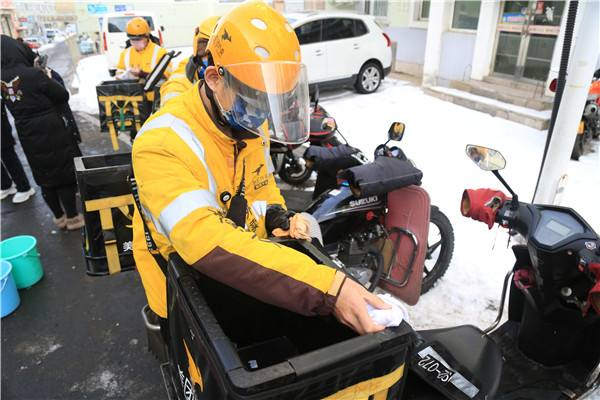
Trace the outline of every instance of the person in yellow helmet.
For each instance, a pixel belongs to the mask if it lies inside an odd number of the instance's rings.
[[[141,17],[135,17],[127,22],[126,31],[130,45],[126,49],[122,51],[117,66],[117,79],[145,78],[153,69],[158,63],[162,57],[166,54],[166,50],[151,40],[151,30],[147,21]],[[164,72],[165,77],[169,77],[172,71],[171,65],[169,65]]]
[[[253,1],[236,6],[220,19],[207,45],[208,65],[203,78],[186,92],[173,99],[148,119],[136,138],[132,150],[133,171],[138,184],[139,213],[134,216],[134,257],[151,309],[162,318],[167,317],[165,276],[162,272],[169,254],[176,252],[193,268],[212,278],[260,300],[305,315],[332,315],[361,334],[385,329],[371,320],[367,312],[367,304],[379,309],[389,306],[339,270],[316,263],[308,256],[265,239],[275,230],[288,231],[296,219],[285,208],[284,201],[275,183],[268,145],[270,139],[290,144],[303,142],[308,138],[309,115],[308,84],[305,65],[301,64],[299,43],[293,29],[283,17],[265,3]],[[149,252],[144,226],[155,244],[159,254]]]
[[[198,80],[203,78],[204,72],[208,61],[206,53],[206,47],[211,34],[219,20],[219,16],[213,16],[203,20],[195,29],[193,41],[193,53],[189,58],[181,61],[176,69],[166,82],[162,84],[160,89],[161,99],[161,106],[163,106],[166,102],[182,93],[188,89]]]

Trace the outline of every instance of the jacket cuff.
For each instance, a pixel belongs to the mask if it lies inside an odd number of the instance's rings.
[[[347,278],[346,274],[340,271],[336,271],[333,281],[328,291],[323,294],[323,303],[314,311],[319,315],[328,315],[332,313],[336,302],[338,297],[345,282]]]

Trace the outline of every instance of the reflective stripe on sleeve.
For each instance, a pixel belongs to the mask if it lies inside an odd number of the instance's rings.
[[[201,189],[193,191],[182,193],[161,211],[159,219],[159,222],[163,230],[169,235],[175,226],[195,210],[206,207],[221,208],[217,202],[214,194],[206,190]]]

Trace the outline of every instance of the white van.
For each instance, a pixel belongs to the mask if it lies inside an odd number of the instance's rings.
[[[102,16],[101,47],[103,52],[107,58],[109,69],[115,69],[121,53],[126,47],[127,36],[126,31],[126,26],[130,19],[137,17],[142,17],[148,22],[153,36],[158,39],[160,45],[163,46],[163,35],[164,27],[160,26],[154,14],[139,11],[137,12],[123,12],[107,13]]]

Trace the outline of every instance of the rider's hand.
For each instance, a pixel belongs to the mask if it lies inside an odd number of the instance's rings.
[[[344,282],[335,304],[333,314],[339,321],[361,334],[378,332],[386,328],[374,322],[368,314],[367,307],[367,303],[376,309],[389,309],[391,306],[356,282],[348,277]]]
[[[142,72],[140,68],[131,68],[129,71],[131,74],[137,77],[140,76],[141,72]]]

